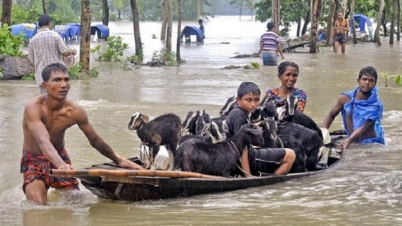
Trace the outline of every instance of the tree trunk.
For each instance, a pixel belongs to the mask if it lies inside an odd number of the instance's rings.
[[[42,6],[44,15],[45,14],[47,14],[46,6],[45,1],[46,0],[42,0]]]
[[[166,46],[166,53],[169,54],[172,52],[172,4],[171,0],[166,0],[167,18],[167,29]]]
[[[335,1],[333,0],[331,0],[330,4],[329,13],[327,19],[327,30],[326,32],[327,34],[326,44],[328,47],[331,40],[333,24],[333,19],[335,11]]]
[[[166,3],[167,0],[162,0],[162,23],[160,39],[163,41],[165,41],[166,37],[166,30],[167,20]]]
[[[380,2],[379,6],[377,22],[377,26],[375,31],[374,42],[378,43],[378,45],[381,45],[380,31],[381,23],[382,14],[384,6],[384,0],[379,0]]]
[[[333,21],[332,25],[334,26],[335,22],[337,19],[338,12],[340,12],[341,8],[341,4],[339,4],[339,0],[335,0],[335,11],[333,17]]]
[[[311,10],[309,9],[306,13],[306,18],[305,16],[304,24],[302,30],[301,36],[302,34],[302,36],[306,34],[307,30],[307,27],[310,22],[310,17],[311,19],[310,14]]]
[[[312,0],[311,3],[311,12],[312,10],[311,17],[311,29],[310,42],[311,40],[310,47],[310,53],[316,53],[317,51],[317,39],[318,23],[319,7],[317,6],[321,5],[319,1],[322,1],[320,0]]]
[[[356,31],[353,17],[354,15],[355,1],[357,0],[353,0],[351,1],[351,5],[350,20],[352,25],[352,29],[353,43],[356,44],[357,44],[357,42]]]
[[[102,21],[103,25],[109,26],[108,25],[109,19],[109,8],[107,0],[102,0]]]
[[[275,25],[273,29],[274,32],[279,35],[280,17],[280,0],[272,0],[272,23],[273,21]]]
[[[299,16],[297,23],[297,37],[300,37],[301,25],[301,16]]]
[[[381,20],[381,24],[383,27],[384,33],[384,37],[388,36],[387,35],[387,31],[386,20],[386,11],[384,7],[383,10]]]
[[[397,1],[397,41],[400,41],[400,26],[401,14],[400,1]]]
[[[139,16],[137,4],[137,0],[130,0],[131,10],[132,10],[133,22],[134,35],[135,47],[135,52],[137,56],[141,59],[143,58],[143,55],[142,46],[140,33]]]
[[[118,19],[121,20],[121,10],[118,10]]]
[[[196,4],[197,2],[197,15],[195,16],[197,16],[196,20],[200,19],[201,17],[201,0],[197,0]]]
[[[395,22],[397,19],[398,4],[399,0],[393,0],[392,15],[391,24],[390,35],[389,44],[392,45],[394,44],[395,26]]]
[[[3,0],[2,3],[2,12],[1,21],[2,25],[5,24],[9,24],[7,25],[11,26],[11,22],[12,8],[12,0]]]
[[[181,0],[178,0],[178,27],[177,38],[176,55],[176,60],[179,64],[181,61],[180,51],[181,39],[181,30],[182,12],[182,5]]]
[[[81,32],[80,41],[80,63],[82,64],[83,68],[84,71],[88,71],[90,66],[90,49],[91,27],[91,19],[90,4],[90,0],[81,0],[81,18],[80,25],[81,23],[80,34]]]
[[[348,0],[342,0],[341,6],[341,10],[344,16],[346,16],[346,13]]]

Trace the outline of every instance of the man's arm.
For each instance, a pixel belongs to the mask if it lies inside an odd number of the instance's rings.
[[[76,55],[77,53],[78,52],[74,49],[68,49],[68,48],[61,37],[62,36],[57,36],[57,45],[58,51],[62,56],[66,57],[72,55]]]
[[[78,106],[74,115],[76,119],[77,124],[86,136],[92,147],[99,151],[101,154],[115,162],[117,166],[124,168],[142,169],[141,167],[134,163],[128,160],[117,155],[107,143],[98,135],[89,121],[86,113],[84,109]]]
[[[343,108],[343,105],[349,101],[349,98],[345,95],[341,95],[338,100],[336,104],[332,107],[328,114],[325,118],[322,124],[322,127],[328,129],[331,125],[336,116],[340,113]]]
[[[70,165],[65,163],[61,158],[56,150],[50,140],[50,136],[44,124],[41,119],[40,107],[33,103],[29,103],[25,108],[24,113],[24,117],[26,121],[29,132],[34,138],[36,142],[40,148],[42,152],[46,157],[56,168],[61,169],[70,169],[71,167]]]
[[[349,138],[348,138],[339,145],[340,148],[343,149],[347,149],[350,145],[351,143],[355,141],[364,134],[364,132],[375,122],[372,120],[367,120],[361,127],[353,131]]]
[[[34,51],[32,47],[30,45],[28,52],[28,58],[30,62],[34,65]]]
[[[61,54],[65,57],[72,55],[76,55],[77,53],[78,52],[74,49],[69,49],[63,53]]]
[[[280,42],[278,45],[277,43],[277,51],[280,53],[282,61],[284,58],[284,56],[282,50]]]

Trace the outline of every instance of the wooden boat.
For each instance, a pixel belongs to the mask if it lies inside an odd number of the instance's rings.
[[[172,171],[130,170],[123,170],[117,167],[112,163],[99,164],[83,170],[79,172],[71,172],[71,174],[60,174],[55,171],[57,176],[66,175],[73,175],[79,178],[82,184],[94,194],[99,197],[107,199],[133,201],[166,199],[170,198],[185,197],[202,194],[221,192],[260,186],[267,185],[289,180],[323,173],[336,167],[342,159],[342,153],[339,158],[329,158],[328,165],[330,166],[324,170],[290,174],[278,176],[271,174],[258,177],[246,178],[240,177],[236,178],[216,177],[188,172]],[[129,159],[138,164],[142,163],[136,158]]]

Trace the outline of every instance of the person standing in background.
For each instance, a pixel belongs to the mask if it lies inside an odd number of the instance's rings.
[[[267,28],[268,30],[261,36],[260,45],[260,49],[261,55],[263,59],[263,64],[267,66],[277,66],[278,62],[277,60],[278,54],[278,52],[281,56],[282,61],[284,58],[283,54],[278,35],[272,30],[275,25],[272,21],[267,23]]]
[[[203,20],[201,19],[199,19],[198,22],[200,26],[199,28],[202,32],[203,36],[202,38],[205,39],[205,32],[203,24]]]
[[[60,63],[64,64],[62,56],[66,57],[72,55],[76,55],[77,51],[74,49],[68,49],[61,36],[55,31],[51,30],[52,26],[52,19],[48,14],[44,14],[40,16],[38,26],[39,26],[38,33],[31,39],[29,43],[29,47],[28,58],[35,68],[35,80],[38,85],[40,89],[40,93],[43,94],[46,92],[42,85],[43,81],[42,76],[42,72],[45,67],[53,63]]]

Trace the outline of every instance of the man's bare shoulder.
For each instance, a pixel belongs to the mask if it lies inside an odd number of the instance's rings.
[[[347,95],[341,94],[338,100],[338,103],[342,104],[342,105],[347,103],[350,102],[350,99]]]
[[[43,104],[43,102],[44,100],[42,95],[38,95],[40,96],[37,96],[31,99],[26,103],[25,107],[25,111],[30,110],[32,110],[40,108]]]

